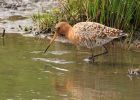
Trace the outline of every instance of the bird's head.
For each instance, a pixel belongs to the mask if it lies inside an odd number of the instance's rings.
[[[64,22],[60,22],[56,24],[54,29],[53,32],[54,30],[54,35],[49,44],[44,52],[45,53],[51,45],[56,38],[58,36],[62,36],[67,37],[69,31],[71,27],[69,24],[70,23]]]
[[[54,31],[57,36],[67,36],[69,30],[71,26],[70,27],[69,23],[65,22],[60,22],[56,24],[55,27]]]

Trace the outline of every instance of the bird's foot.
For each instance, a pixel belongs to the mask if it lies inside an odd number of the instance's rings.
[[[92,63],[95,61],[95,57],[93,55],[88,57],[89,62],[93,62]]]

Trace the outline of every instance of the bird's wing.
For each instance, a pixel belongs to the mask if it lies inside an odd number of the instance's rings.
[[[79,37],[86,38],[95,38],[99,36],[103,31],[105,27],[104,25],[93,22],[82,22],[75,24],[73,27],[74,35]]]
[[[82,22],[75,24],[73,27],[73,32],[75,39],[76,37],[77,43],[78,44],[81,46],[86,46],[88,48],[92,48],[94,47],[103,45],[109,42],[115,38],[118,38],[118,33],[119,33],[121,32],[117,29],[109,27],[106,26],[95,22]]]
[[[113,38],[117,38],[119,34],[121,31],[117,29],[105,26],[105,25],[94,22],[82,22],[75,24],[73,27],[74,35],[78,37],[87,38],[92,38],[90,39],[95,38],[106,38],[104,37]]]

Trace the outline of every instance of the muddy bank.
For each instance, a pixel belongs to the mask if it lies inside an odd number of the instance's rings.
[[[27,32],[27,28],[29,28],[34,27],[34,24],[31,18],[31,16],[35,13],[41,12],[42,13],[48,11],[49,11],[54,8],[58,6],[58,2],[54,0],[33,0],[35,1],[31,0],[3,0],[1,1],[0,2],[0,33],[2,32],[3,28],[6,30],[6,33],[29,33]]]

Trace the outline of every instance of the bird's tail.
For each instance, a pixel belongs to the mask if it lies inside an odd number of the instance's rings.
[[[120,32],[118,37],[127,37],[128,35],[128,34],[121,31],[122,32]]]

